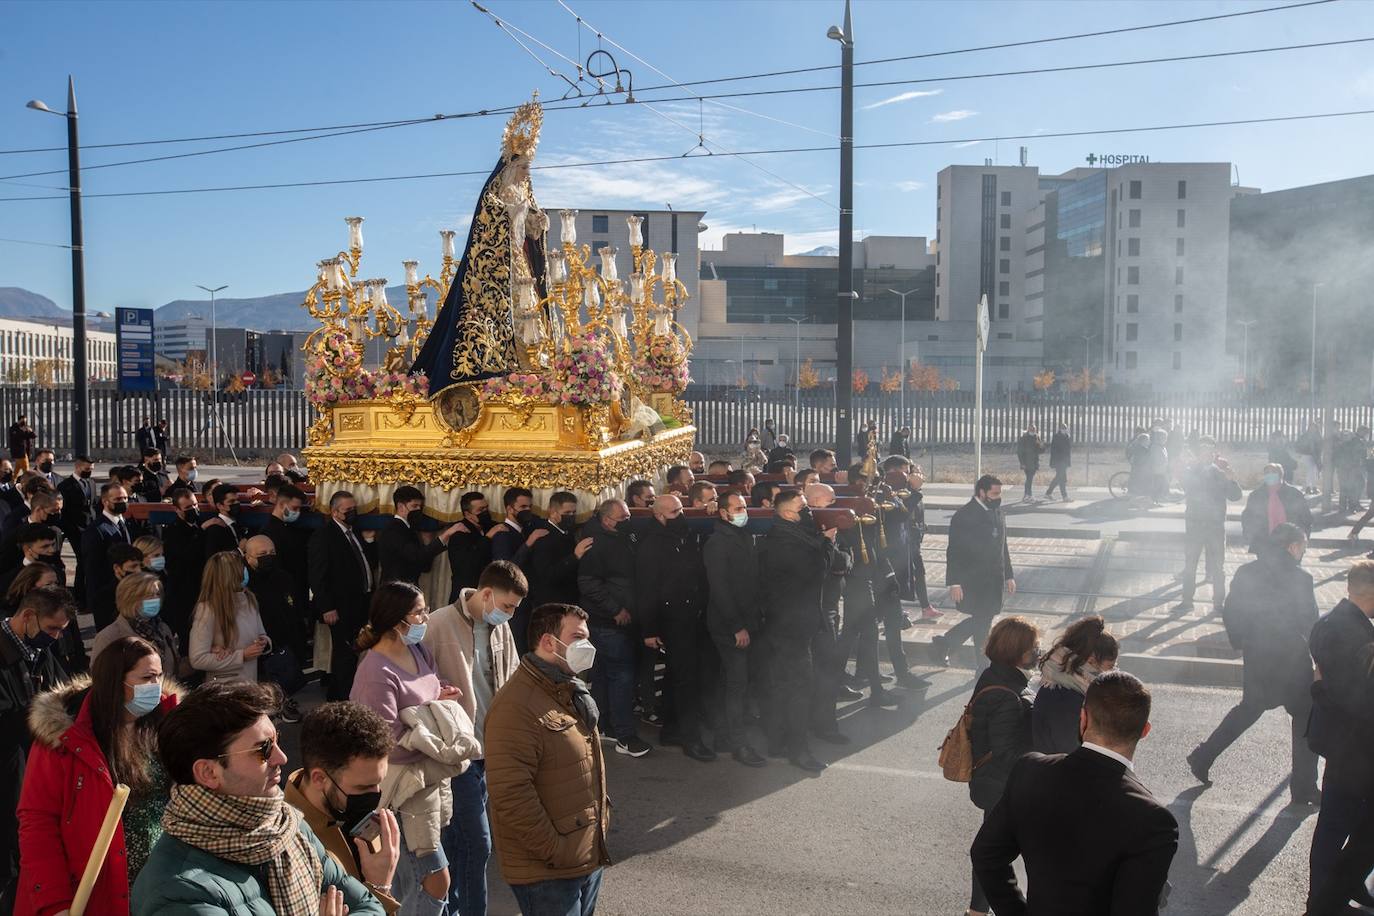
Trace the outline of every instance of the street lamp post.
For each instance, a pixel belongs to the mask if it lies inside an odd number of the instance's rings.
[[[846,0],[843,29],[831,25],[826,36],[840,43],[842,51],[840,150],[840,187],[837,313],[836,448],[840,466],[847,468],[851,460],[852,437],[851,427],[853,363],[853,301],[858,297],[853,288],[852,250],[853,244],[853,93],[854,45],[850,3]]]
[[[1249,330],[1251,326],[1258,323],[1258,319],[1250,320],[1238,320],[1234,322],[1242,327],[1244,332],[1243,341],[1243,377],[1245,389],[1248,395],[1250,388],[1250,384],[1248,368],[1248,344]]]
[[[905,345],[906,297],[919,291],[915,289],[904,292],[900,292],[889,288],[887,291],[899,296],[901,300],[901,317],[899,355],[901,381],[899,401],[899,410],[900,416],[899,429],[908,425],[905,410],[906,368]]]
[[[228,286],[224,285],[214,288],[198,285],[196,286],[210,294],[210,317],[211,323],[210,346],[210,389],[212,412],[212,416],[217,418],[218,414],[217,405],[218,401],[217,341],[215,302],[215,295]],[[217,450],[219,430],[211,439],[211,464],[215,463],[217,456]]]
[[[84,268],[84,251],[77,106],[74,91],[74,79],[69,76],[67,112],[55,112],[39,99],[27,102],[27,108],[63,116],[67,119],[69,176],[73,334],[73,402],[72,411],[73,449],[75,456],[89,457],[89,371],[87,347]]]
[[[1313,282],[1311,329],[1310,368],[1309,385],[1311,404],[1311,413],[1315,417],[1316,399],[1317,395],[1316,386],[1317,315],[1318,311],[1318,288],[1325,284],[1321,282]]]

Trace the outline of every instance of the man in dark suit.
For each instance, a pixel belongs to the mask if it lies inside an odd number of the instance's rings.
[[[1083,746],[1068,755],[1027,754],[1013,768],[1001,800],[989,811],[970,851],[973,867],[994,912],[1001,916],[1150,916],[1158,912],[1179,835],[1175,818],[1134,775],[1133,758],[1138,741],[1149,734],[1150,693],[1136,677],[1116,670],[1098,676],[1089,686],[1080,715]],[[1018,887],[1012,863],[1019,855],[1025,863],[1028,887],[1024,895]]]
[[[160,502],[164,491],[170,483],[170,478],[165,469],[163,454],[155,448],[145,448],[141,454],[142,463],[138,466],[141,477],[138,486],[139,495],[144,502]]]
[[[169,446],[169,422],[165,419],[159,419],[153,429],[153,445],[158,451],[164,455],[168,454]]]
[[[532,491],[523,487],[511,487],[503,493],[504,521],[487,534],[491,539],[491,560],[507,560],[523,567],[529,548],[543,535],[534,526],[537,518],[532,509]]]
[[[101,512],[83,534],[77,571],[78,589],[84,589],[84,594],[88,600],[113,579],[113,571],[106,561],[109,546],[118,540],[131,545],[133,540],[125,519],[129,501],[127,490],[117,482],[111,481],[102,486],[100,492]]]
[[[156,447],[152,427],[152,421],[150,417],[144,417],[135,433],[136,443],[136,448],[141,452],[145,449]]]
[[[1317,759],[1308,746],[1306,734],[1311,708],[1312,667],[1307,638],[1318,618],[1312,575],[1299,566],[1307,544],[1303,531],[1292,523],[1283,523],[1265,535],[1259,558],[1237,569],[1223,609],[1223,621],[1232,646],[1243,653],[1243,700],[1228,713],[1214,731],[1187,759],[1192,772],[1201,782],[1210,783],[1209,770],[1215,759],[1268,710],[1282,705],[1290,713],[1292,725],[1292,764],[1290,791],[1294,804],[1317,804],[1321,799],[1316,787]]]
[[[465,588],[476,588],[481,573],[492,559],[491,540],[486,537],[486,530],[491,527],[491,518],[486,497],[480,492],[472,491],[462,495],[460,502],[461,520],[454,525],[455,533],[450,538],[447,545],[451,574],[450,603],[455,602],[460,591]],[[523,638],[517,633],[517,639]]]
[[[430,569],[434,559],[446,549],[448,540],[457,529],[454,525],[440,532],[436,538],[432,532],[419,532],[415,527],[424,517],[424,494],[415,486],[403,485],[395,490],[393,496],[395,515],[378,535],[376,544],[380,565],[380,581],[396,580],[418,585],[419,577]]]
[[[526,567],[529,591],[511,621],[512,634],[522,655],[526,649],[526,631],[533,609],[545,603],[579,604],[580,598],[577,581],[579,561],[592,546],[593,540],[589,535],[578,540],[575,530],[577,498],[572,492],[558,490],[550,498],[547,514],[542,526],[548,532],[530,547]]]
[[[1327,759],[1322,782],[1321,808],[1313,834],[1310,862],[1309,910],[1317,913],[1319,897],[1336,892],[1332,883],[1339,851],[1355,830],[1366,807],[1365,799],[1374,781],[1374,759],[1369,751],[1374,734],[1374,707],[1370,700],[1369,662],[1374,649],[1374,561],[1362,559],[1352,563],[1347,578],[1348,596],[1313,626],[1308,643],[1318,676],[1312,688],[1313,709],[1307,735],[1312,750]],[[1336,901],[1343,907],[1349,898]]]
[[[313,621],[313,616],[309,612],[309,580],[307,552],[308,548],[309,532],[300,522],[306,497],[303,491],[291,484],[284,484],[278,488],[272,511],[262,532],[273,542],[278,565],[289,575],[293,585],[294,605],[305,621]]]
[[[803,513],[808,509],[805,497],[795,490],[780,493],[775,503],[773,524],[761,545],[759,555],[760,577],[769,587],[763,634],[768,653],[771,693],[768,726],[769,756],[787,756],[792,764],[807,772],[821,772],[826,766],[811,755],[806,734],[810,723],[813,673],[811,651],[812,640],[825,623],[822,608],[823,587],[836,553],[834,528],[822,533]]]
[[[992,475],[985,475],[976,481],[974,497],[954,514],[950,521],[947,551],[947,582],[951,596],[960,612],[970,615],[952,627],[944,637],[936,636],[932,641],[937,656],[947,663],[949,653],[960,648],[971,636],[979,671],[986,665],[982,651],[994,618],[1002,610],[1003,592],[1014,596],[1016,587],[1007,541],[1005,523],[1001,508],[1002,482]]]
[[[53,489],[44,477],[36,473],[31,473],[25,476],[20,487],[20,501],[0,522],[0,541],[12,536],[19,528],[28,523],[33,510],[33,501],[38,494],[53,494]]]
[[[163,603],[161,617],[178,636],[183,652],[187,649],[192,613],[198,599],[205,562],[204,536],[195,494],[187,489],[174,490],[171,496],[178,520],[165,528],[163,542],[166,561]]]
[[[35,466],[38,472],[55,491],[61,480],[54,470],[55,460],[55,452],[49,448],[43,448],[38,451],[35,457]]]
[[[82,534],[91,521],[96,501],[96,496],[92,479],[93,464],[88,457],[78,456],[75,460],[74,473],[60,482],[56,489],[63,499],[60,527],[67,541],[79,552]]]
[[[244,536],[237,521],[239,510],[238,506],[240,493],[232,484],[220,484],[211,491],[211,501],[216,511],[217,515],[201,524],[204,532],[204,555],[206,559],[219,552],[239,550],[239,545]]]
[[[349,697],[357,664],[355,644],[359,631],[366,622],[374,583],[374,547],[357,536],[353,528],[357,517],[356,500],[348,491],[336,491],[329,500],[330,518],[312,535],[308,550],[308,573],[316,617],[329,627],[331,639],[330,675],[327,692],[328,700],[345,700]]]

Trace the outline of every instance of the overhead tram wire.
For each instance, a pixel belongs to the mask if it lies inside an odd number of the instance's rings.
[[[1374,36],[1331,41],[1190,55],[986,73],[855,83],[856,88],[868,88],[1069,72],[1236,57],[1257,54],[1340,46],[1374,41]],[[516,105],[384,123],[378,126],[323,134],[155,157],[84,166],[83,171],[146,163],[273,146],[456,119],[502,115],[514,111]],[[647,99],[655,103],[836,91],[840,86],[816,86]],[[0,181],[65,173],[67,168],[0,176]],[[552,104],[544,106],[545,112],[581,108],[582,104]]]
[[[1306,0],[1306,2],[1222,14],[1105,30],[948,50],[855,62],[855,67],[940,57],[1045,44],[1066,41],[1107,36],[1222,20],[1328,4],[1337,0]],[[816,66],[706,79],[646,87],[640,91],[646,92],[678,86],[683,87],[786,76],[840,69],[840,65],[820,65]]]
[[[743,155],[726,149],[717,142],[708,143],[705,137],[704,123],[699,122],[699,128],[696,132],[686,125],[647,103],[642,103],[653,113],[675,125],[697,136],[699,147],[705,149],[708,154],[717,155],[711,146],[721,148],[721,154],[737,157],[743,162],[779,182],[838,211],[838,206],[815,192],[772,171]],[[667,79],[673,79],[668,74],[603,33],[587,22],[562,0],[558,0],[560,6],[574,17],[579,26],[585,26],[596,35],[599,41],[604,40],[636,61]],[[802,128],[829,137],[832,135],[810,128]],[[734,109],[747,114],[754,114],[744,109]],[[723,106],[731,109],[735,106]],[[801,125],[788,125],[796,127]]]
[[[1336,0],[1308,0],[1303,2],[1259,9],[1114,29],[983,46],[856,62],[858,66],[922,59],[1112,35],[1228,19],[1328,4]],[[417,123],[423,119],[405,119],[395,121],[375,122],[315,127],[229,133],[192,137],[156,139],[97,144],[82,144],[84,150],[196,142],[298,133],[324,132],[365,127],[402,126]],[[813,67],[704,79],[644,88],[642,91],[775,77],[839,69],[837,65],[819,65]],[[462,114],[438,115],[429,120],[435,120],[506,113],[514,109],[514,105]],[[0,150],[0,155],[8,155],[66,151],[65,147],[56,147]]]
[[[980,137],[856,144],[854,149],[873,150],[966,144],[1004,140],[1050,139],[1219,127],[1246,126],[1374,115],[1374,108],[1347,111],[1136,127],[1016,134],[999,134]],[[109,198],[297,188],[438,178],[487,175],[490,169],[482,168],[464,171],[235,186],[83,194],[83,198]],[[645,163],[693,161],[693,157],[662,155],[591,161],[534,165],[531,170],[548,170]],[[838,146],[820,146],[756,150],[733,153],[720,152],[717,156],[751,156],[835,152]],[[66,200],[66,195],[0,198],[0,202],[51,200]]]

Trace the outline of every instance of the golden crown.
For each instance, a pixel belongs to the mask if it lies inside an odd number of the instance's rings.
[[[516,156],[532,160],[539,141],[539,135],[542,124],[542,107],[538,100],[538,93],[536,89],[530,102],[520,105],[509,120],[503,133],[502,150],[503,159],[510,161]]]

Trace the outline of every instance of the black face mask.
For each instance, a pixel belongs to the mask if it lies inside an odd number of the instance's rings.
[[[811,508],[807,507],[799,510],[799,520],[801,524],[811,527],[816,527],[816,525]]]
[[[516,520],[522,527],[528,527],[534,523],[537,519],[536,515],[530,508],[517,513]]]
[[[51,473],[54,465],[52,461],[45,461],[39,464],[39,470],[44,473]]]
[[[307,479],[306,473],[297,468],[292,468],[285,471],[285,476],[294,481],[303,481]]]
[[[58,640],[40,628],[37,633],[32,636],[25,636],[24,641],[28,646],[36,651],[42,651],[54,645]]]
[[[677,517],[666,520],[666,528],[675,534],[681,535],[686,533],[689,529],[689,522],[687,518],[683,516],[677,516]]]
[[[274,555],[265,555],[257,558],[256,563],[256,573],[263,575],[269,574],[275,570],[277,566],[277,557]]]
[[[84,480],[92,477],[92,469],[85,469],[78,474],[79,478]]]
[[[356,523],[358,516],[357,508],[350,508],[344,512],[344,520],[345,524],[352,525]]]
[[[0,474],[0,483],[4,484],[8,484],[12,482],[14,476],[12,471],[7,471]]]
[[[484,531],[493,526],[493,518],[489,510],[485,510],[478,514],[477,518]]]
[[[126,513],[128,509],[128,503],[125,501],[119,501],[112,504],[110,508],[110,513],[118,516]]]
[[[1000,509],[1002,501],[1000,498],[994,499],[990,498],[986,500],[987,506],[991,509],[995,510]]]
[[[192,507],[180,512],[180,516],[186,523],[194,525],[198,520],[199,515],[198,510]]]
[[[240,515],[241,511],[240,505],[236,503],[229,506],[226,511],[226,514],[231,518],[237,519]]]
[[[150,471],[154,472],[158,472],[162,470],[163,466],[162,462],[152,462],[147,465]]]
[[[412,527],[425,518],[424,508],[418,508],[410,511],[407,515],[407,521]]]
[[[343,792],[331,775],[329,780],[346,800],[344,808],[341,810],[335,807],[332,801],[326,799],[331,814],[345,835],[350,835],[353,830],[380,807],[381,792],[370,792],[353,795]]]

